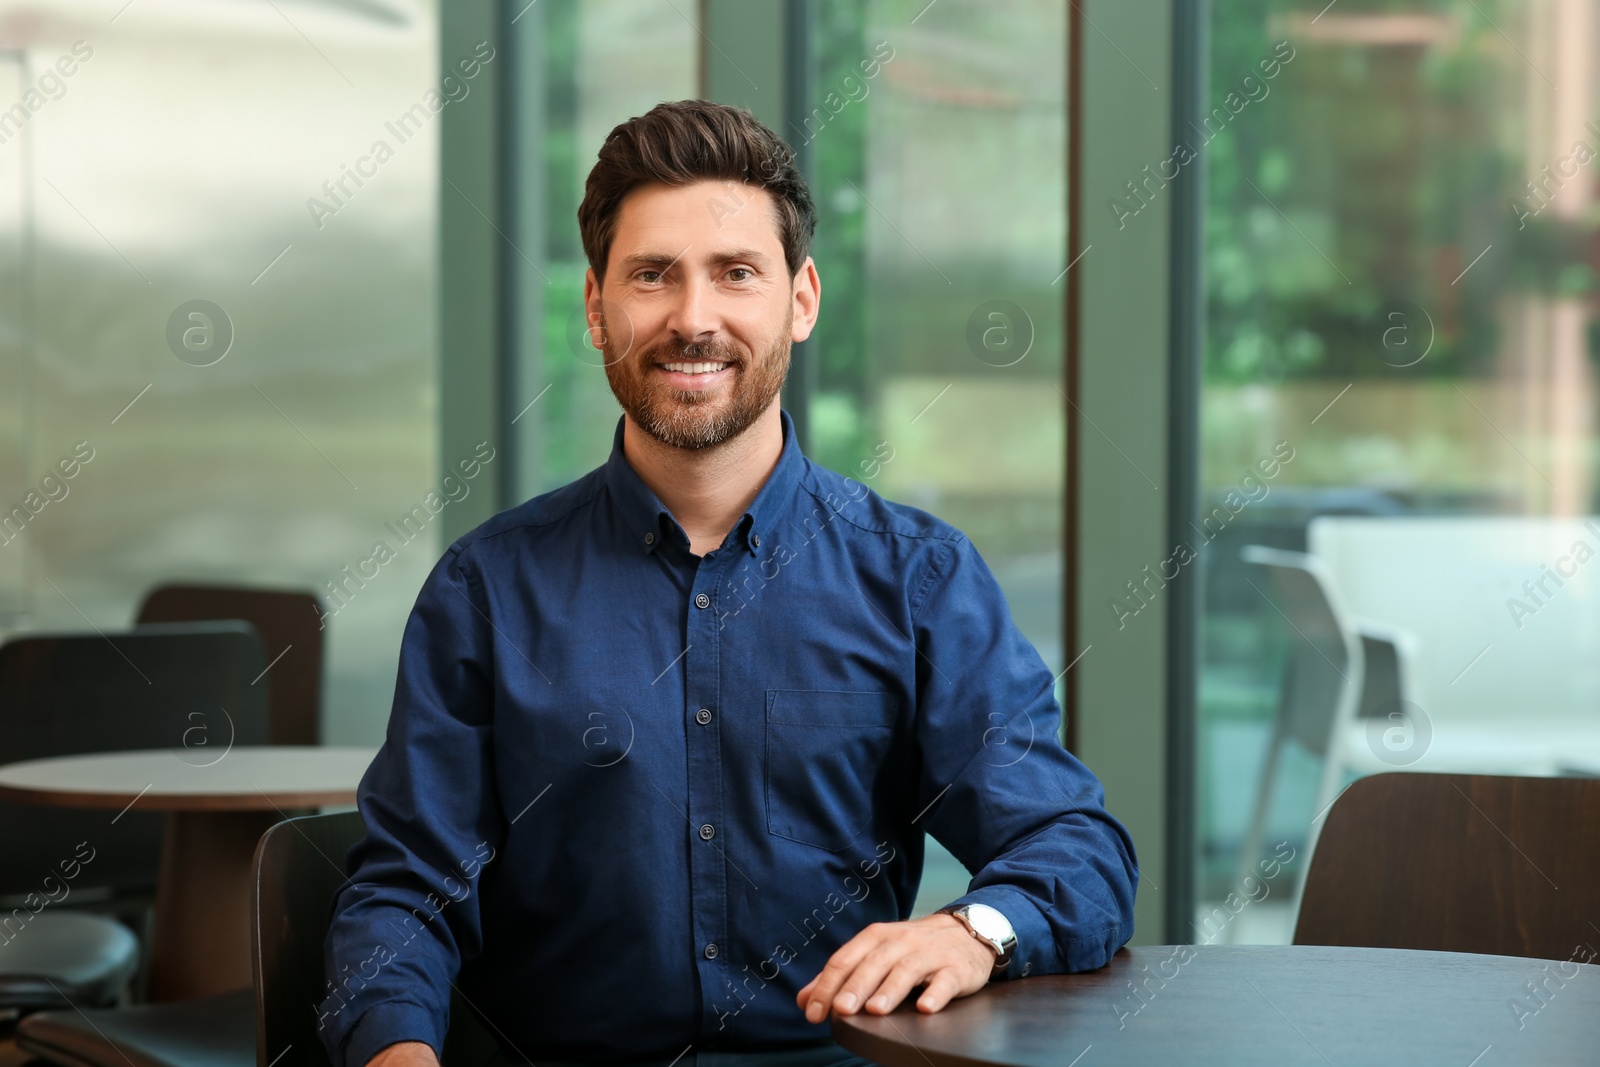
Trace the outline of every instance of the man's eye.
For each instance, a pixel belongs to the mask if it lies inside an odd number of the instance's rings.
[[[736,274],[740,274],[748,276],[753,274],[753,272],[746,268],[734,268],[727,272],[731,275]],[[743,277],[738,278],[734,278],[731,280],[740,281],[747,280]]]
[[[653,283],[661,272],[651,270],[641,272],[637,275],[638,279],[647,283]]]

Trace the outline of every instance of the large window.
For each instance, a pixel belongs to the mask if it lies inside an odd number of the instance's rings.
[[[165,580],[195,580],[317,589],[329,610],[325,741],[376,743],[388,715],[400,633],[419,584],[440,551],[428,508],[403,540],[393,532],[424,501],[443,498],[436,475],[434,300],[438,129],[443,109],[480,107],[472,77],[438,72],[436,12],[432,2],[264,5],[234,0],[89,5],[57,1],[0,4],[0,543],[0,625],[8,629],[117,629],[130,624],[143,591]]]
[[[1600,766],[1600,674],[1592,665],[1600,618],[1595,445],[1595,249],[1600,31],[1592,5],[1440,0],[1351,0],[1323,9],[1273,0],[1213,4],[1205,123],[1174,135],[1191,146],[1208,175],[1204,251],[1207,318],[1202,405],[1202,516],[1194,532],[1206,562],[1199,744],[1199,940],[1286,941],[1294,890],[1330,799],[1350,777],[1382,770],[1592,773]],[[1260,892],[1262,862],[1292,856],[1267,892]]]

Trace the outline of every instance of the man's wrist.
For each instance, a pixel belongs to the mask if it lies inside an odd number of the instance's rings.
[[[397,1044],[416,1043],[437,1050],[442,1048],[447,1027],[447,1006],[436,1010],[410,1000],[388,1000],[371,1005],[361,1012],[348,1034],[340,1043],[340,1050],[333,1062],[348,1067],[366,1067],[384,1051]]]
[[[994,956],[991,978],[1007,969],[1015,958],[1017,941],[1013,927],[1003,913],[989,905],[974,901],[949,905],[938,909],[938,913],[949,915],[963,925],[972,937],[984,945]]]
[[[387,1045],[367,1061],[366,1067],[439,1067],[439,1059],[431,1046],[424,1042],[407,1040]]]

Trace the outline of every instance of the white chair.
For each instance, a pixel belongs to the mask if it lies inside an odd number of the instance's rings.
[[[1453,516],[1318,516],[1308,526],[1308,544],[1352,618],[1379,619],[1417,637],[1406,684],[1426,716],[1430,737],[1408,770],[1528,776],[1600,774],[1600,598],[1600,520],[1595,517]],[[1393,770],[1372,754],[1357,730],[1345,747],[1346,760],[1366,771]]]
[[[1343,750],[1360,714],[1384,716],[1407,697],[1411,640],[1400,630],[1352,620],[1342,607],[1325,564],[1312,555],[1261,546],[1245,546],[1240,558],[1258,568],[1265,583],[1250,582],[1295,634],[1250,823],[1240,851],[1238,884],[1254,874],[1286,746],[1292,742],[1323,763],[1303,856],[1297,864],[1291,907],[1296,910],[1323,816],[1340,789],[1347,765]]]

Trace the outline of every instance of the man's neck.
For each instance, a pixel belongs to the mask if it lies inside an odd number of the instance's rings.
[[[630,417],[625,417],[623,444],[624,457],[641,480],[656,494],[689,536],[693,553],[700,556],[718,547],[751,504],[777,464],[783,448],[783,431],[779,406],[776,401],[743,433],[712,448],[700,450],[679,449],[661,442],[640,429]]]

